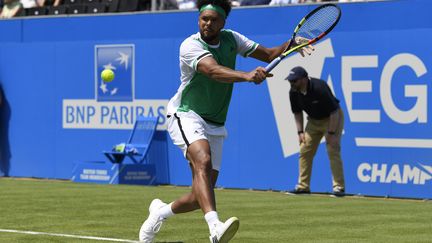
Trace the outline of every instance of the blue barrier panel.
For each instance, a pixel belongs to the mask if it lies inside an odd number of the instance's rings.
[[[217,184],[226,187],[286,190],[295,187],[298,171],[298,147],[296,130],[288,99],[289,85],[284,79],[289,69],[297,65],[304,65],[311,75],[327,81],[340,101],[345,115],[345,127],[342,144],[345,176],[348,193],[382,196],[432,198],[432,131],[430,127],[430,103],[432,58],[425,49],[432,38],[432,23],[427,16],[432,3],[423,0],[340,4],[343,12],[341,21],[328,38],[316,45],[316,50],[312,56],[302,59],[297,53],[287,58],[273,72],[275,76],[260,86],[243,83],[235,86],[227,123],[229,136],[225,143],[222,170]],[[11,112],[7,118],[9,129],[10,160],[1,161],[10,176],[54,178],[69,178],[75,163],[80,161],[103,160],[102,151],[124,140],[132,126],[134,118],[140,114],[161,117],[150,161],[156,166],[157,183],[187,185],[191,182],[189,167],[179,149],[174,146],[166,133],[166,105],[179,86],[178,49],[183,39],[197,31],[197,12],[170,13],[25,19],[0,22],[0,31],[9,35],[0,37],[0,77]],[[316,5],[295,5],[290,7],[234,9],[227,22],[227,26],[266,46],[278,45],[288,38],[297,21]],[[317,192],[331,192],[331,175],[325,147],[322,143],[315,156],[311,189]],[[124,77],[107,84],[100,82],[99,71],[106,65],[112,65]],[[247,71],[266,64],[252,59],[238,58],[237,69]],[[108,59],[99,58],[100,49],[109,51]]]

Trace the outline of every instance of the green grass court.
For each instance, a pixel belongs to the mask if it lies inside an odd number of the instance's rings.
[[[352,197],[334,198],[325,195],[291,196],[276,192],[218,189],[216,193],[220,218],[224,220],[231,216],[237,216],[240,220],[240,229],[232,243],[298,242],[432,242],[432,202],[419,200],[397,200],[393,199]],[[0,242],[110,242],[105,241],[59,236],[27,234],[7,232],[3,230],[29,231],[130,240],[137,240],[139,229],[148,212],[148,206],[152,199],[158,197],[168,202],[190,190],[186,187],[162,186],[155,187],[139,186],[79,184],[67,181],[33,180],[0,178]],[[208,242],[208,230],[201,211],[178,215],[166,221],[155,242]]]

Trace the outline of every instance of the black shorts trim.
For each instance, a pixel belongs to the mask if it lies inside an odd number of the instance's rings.
[[[187,146],[188,148],[190,144],[186,137],[185,133],[184,133],[180,119],[177,115],[178,114],[174,113],[174,116],[177,120],[178,125],[181,132],[183,138]]]

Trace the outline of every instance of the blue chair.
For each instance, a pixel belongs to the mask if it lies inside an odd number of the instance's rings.
[[[113,163],[122,163],[125,157],[129,157],[133,162],[137,164],[141,164],[145,161],[155,133],[158,123],[158,117],[149,117],[139,116],[135,122],[132,132],[127,143],[123,143],[115,146],[112,151],[103,151],[104,155]]]

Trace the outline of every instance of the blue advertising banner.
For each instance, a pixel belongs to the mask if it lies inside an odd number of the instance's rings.
[[[342,140],[342,151],[347,193],[379,196],[432,198],[432,139],[430,98],[432,57],[426,49],[432,37],[432,23],[428,18],[432,3],[425,0],[340,3],[343,14],[340,22],[327,38],[316,45],[312,56],[302,57],[298,54],[291,55],[273,70],[274,76],[259,86],[243,83],[235,85],[226,125],[229,134],[224,144],[223,163],[217,186],[241,188],[292,190],[297,182],[299,148],[296,128],[289,100],[290,85],[284,79],[292,67],[300,65],[306,68],[311,76],[325,80],[337,98],[345,115],[345,124]],[[191,174],[187,162],[179,149],[173,145],[166,131],[166,105],[180,85],[178,57],[180,44],[184,39],[198,31],[196,24],[198,13],[193,12],[143,13],[121,15],[15,19],[0,22],[0,31],[11,35],[0,37],[0,78],[10,112],[2,112],[2,126],[9,128],[7,134],[2,136],[2,155],[0,173],[12,176],[70,179],[74,166],[82,161],[105,161],[102,151],[127,140],[135,118],[140,115],[160,117],[158,128],[149,156],[149,163],[155,166],[156,184],[191,185]],[[286,41],[297,22],[317,5],[310,4],[281,7],[234,8],[226,23],[226,28],[233,29],[264,46],[276,46]],[[314,158],[311,187],[312,192],[332,192],[331,172],[324,139]],[[266,64],[251,58],[238,57],[237,70],[248,71]],[[113,69],[116,78],[111,82],[102,82],[100,74],[103,69]],[[140,23],[139,32],[136,23]]]
[[[155,165],[149,164],[113,164],[105,162],[78,162],[73,170],[71,181],[75,182],[105,184],[123,184],[146,185],[156,185],[156,172]]]

